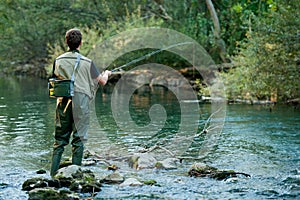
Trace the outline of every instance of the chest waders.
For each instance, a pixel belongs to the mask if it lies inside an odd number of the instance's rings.
[[[54,135],[55,141],[53,145],[53,150],[50,174],[53,177],[59,168],[62,155],[64,151],[64,147],[69,144],[70,139],[72,134],[72,139],[71,143],[72,147],[72,164],[81,165],[83,155],[84,145],[76,129],[73,117],[72,104],[72,97],[61,97],[57,99],[56,111],[55,126],[55,131]],[[74,68],[71,80],[75,82],[75,72],[79,64],[81,56],[82,55],[78,54]]]

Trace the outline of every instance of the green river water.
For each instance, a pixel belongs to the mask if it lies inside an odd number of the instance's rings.
[[[102,190],[94,199],[300,199],[300,110],[290,106],[276,105],[270,113],[269,106],[261,105],[227,105],[225,122],[221,134],[214,141],[214,147],[209,149],[208,154],[203,161],[222,170],[233,170],[250,174],[252,178],[238,177],[237,181],[219,181],[207,178],[194,178],[186,176],[188,169],[195,161],[186,159],[176,170],[135,170],[128,168],[125,163],[121,166],[120,172],[128,176],[132,176],[142,180],[155,179],[160,186],[127,187],[123,188],[116,185],[103,185]],[[36,171],[40,169],[46,169],[48,177],[53,139],[55,104],[55,100],[48,97],[47,90],[47,81],[33,78],[1,77],[0,82],[0,176],[0,200],[15,200],[28,198],[27,193],[21,190],[22,183],[27,179],[36,176]],[[98,91],[95,105],[99,126],[95,131],[92,126],[91,132],[96,132],[100,135],[91,134],[90,147],[101,154],[101,150],[105,149],[108,141],[117,147],[121,145],[127,150],[121,149],[122,152],[129,152],[142,147],[149,147],[167,139],[173,133],[177,132],[180,122],[180,113],[179,104],[172,92],[161,87],[149,89],[147,85],[134,94],[128,111],[136,124],[142,126],[150,122],[150,117],[147,113],[152,104],[158,104],[165,108],[167,117],[162,129],[155,134],[144,129],[137,131],[120,129],[116,123],[112,112],[111,99],[112,85]],[[197,121],[192,121],[185,126],[194,126],[196,122],[201,130],[210,114],[210,104],[200,104],[201,115]],[[188,150],[187,155],[196,157],[206,138],[195,139]],[[69,147],[64,154],[68,156],[70,152]]]

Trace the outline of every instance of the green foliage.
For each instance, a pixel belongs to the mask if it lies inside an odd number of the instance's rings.
[[[203,82],[201,79],[196,79],[195,83],[198,87],[199,88],[199,92],[198,92],[200,96],[202,96],[206,97],[210,96],[210,90],[209,90],[210,88],[204,83]]]
[[[0,3],[1,28],[0,33],[0,40],[2,44],[0,50],[0,61],[6,63],[12,62],[23,63],[31,62],[35,60],[39,61],[47,56],[47,43],[55,42],[59,36],[64,34],[66,29],[81,25],[79,24],[91,25],[93,20],[98,19],[99,14],[89,12],[85,6],[79,9],[70,3],[73,1],[55,0],[43,0],[37,1],[31,0],[14,0],[10,1],[8,0]]]
[[[3,0],[0,3],[0,68],[4,66],[9,67],[29,63],[34,64],[47,63],[48,74],[51,72],[52,64],[55,57],[67,50],[64,37],[66,30],[76,27],[81,28],[84,36],[81,51],[86,56],[100,42],[122,31],[139,27],[159,26],[176,30],[194,39],[206,49],[218,63],[220,60],[213,34],[213,23],[205,2],[197,0],[184,0],[180,1],[166,0],[139,0],[129,1],[107,0]],[[299,0],[222,0],[213,2],[221,25],[221,37],[226,45],[227,54],[233,56],[236,68],[223,75],[227,87],[228,95],[233,98],[268,98],[275,93],[282,100],[299,96],[299,26]],[[165,64],[182,67],[189,64],[167,52],[163,52],[153,58],[149,58],[148,62],[156,61]],[[144,49],[124,55],[113,63],[111,67],[123,64],[154,49]],[[206,92],[203,84],[199,83],[201,89]]]
[[[135,28],[144,27],[148,27],[159,26],[162,24],[162,20],[151,17],[145,19],[141,19],[141,12],[140,8],[134,12],[130,13],[127,9],[127,13],[123,21],[118,21],[110,20],[105,26],[101,23],[96,24],[90,27],[85,26],[79,29],[83,32],[83,44],[80,49],[80,52],[84,55],[88,55],[95,47],[99,43],[118,33]],[[52,63],[56,57],[63,53],[67,47],[66,43],[62,45],[58,44],[48,44],[49,54],[48,64],[46,70],[49,76],[52,72]],[[137,58],[145,53],[144,49],[140,51],[134,52],[125,55],[113,63],[111,64],[114,66],[118,66],[127,62],[133,58]],[[63,34],[60,38],[64,38]]]
[[[242,44],[238,54],[233,58],[237,67],[226,74],[223,74],[229,98],[247,98],[270,99],[272,96],[277,98],[278,101],[283,101],[287,99],[299,97],[300,91],[300,83],[299,79],[300,75],[299,60],[300,56],[299,51],[300,46],[299,41],[299,30],[300,24],[299,20],[294,20],[300,18],[298,10],[300,9],[299,2],[291,1],[290,4],[280,4],[275,11],[272,10],[264,16],[255,18],[255,22],[253,25],[253,32],[249,32],[248,41]]]
[[[165,0],[164,5],[167,11],[172,18],[172,20],[166,21],[166,26],[181,32],[194,39],[205,48],[208,49],[212,44],[213,36],[211,28],[212,24],[209,13],[207,11],[206,5],[204,1],[200,3],[196,0],[184,1],[179,1],[175,3],[171,0]]]
[[[225,42],[227,47],[227,51],[229,55],[235,54],[236,48],[239,46],[240,42],[247,38],[247,36],[253,28],[253,22],[254,18],[262,16],[269,12],[272,9],[276,9],[276,4],[271,0],[266,1],[264,0],[253,1],[249,0],[222,0],[221,3],[216,3],[216,7],[219,11],[219,15],[220,21],[222,28],[222,37]]]

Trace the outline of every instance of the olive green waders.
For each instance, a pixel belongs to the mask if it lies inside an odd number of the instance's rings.
[[[83,155],[84,145],[76,129],[73,117],[72,108],[72,103],[70,98],[59,98],[56,108],[56,112],[55,133],[54,132],[55,141],[53,147],[53,151],[50,175],[53,177],[59,168],[60,163],[62,155],[64,151],[64,147],[69,144],[70,138],[72,134],[72,164],[81,165]]]

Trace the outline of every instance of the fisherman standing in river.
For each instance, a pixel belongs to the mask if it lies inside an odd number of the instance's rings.
[[[69,144],[70,139],[72,135],[72,164],[81,165],[83,156],[84,146],[84,142],[86,141],[89,127],[89,106],[90,100],[94,98],[95,92],[99,84],[104,86],[107,82],[111,72],[106,70],[101,74],[89,58],[82,56],[79,52],[79,48],[82,44],[82,35],[79,29],[71,29],[67,31],[65,36],[69,51],[56,58],[53,67],[53,77],[62,80],[70,80],[74,79],[74,94],[70,97],[57,97],[55,128],[53,150],[50,174],[53,177],[59,168],[62,155],[64,151],[64,147]]]

